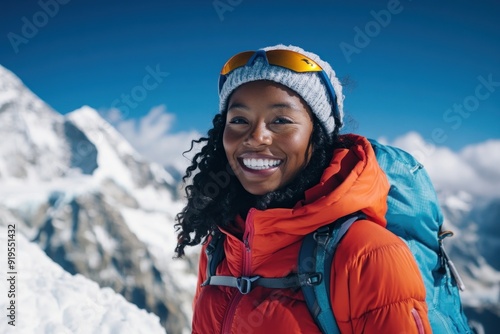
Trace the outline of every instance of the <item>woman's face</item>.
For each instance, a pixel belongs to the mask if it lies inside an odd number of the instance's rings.
[[[223,136],[223,144],[229,164],[244,188],[250,193],[256,195],[262,195],[282,187],[292,181],[307,164],[311,155],[310,141],[313,129],[312,115],[306,103],[293,91],[282,85],[268,81],[257,81],[244,84],[234,91],[228,102],[227,118]]]

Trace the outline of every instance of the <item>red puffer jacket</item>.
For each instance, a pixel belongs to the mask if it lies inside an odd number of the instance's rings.
[[[348,214],[361,210],[369,219],[356,222],[350,229],[338,247],[331,270],[331,301],[341,333],[431,333],[425,300],[425,288],[417,266],[406,244],[385,228],[386,199],[389,187],[387,179],[378,165],[370,143],[363,137],[348,135],[355,143],[350,149],[337,149],[331,163],[322,176],[320,183],[306,192],[305,200],[299,203],[292,209],[250,210],[245,221],[240,218],[236,220],[239,233],[221,231],[226,234],[224,248],[226,257],[217,269],[217,275],[240,276],[283,277],[296,271],[298,254],[303,237],[320,227]],[[320,333],[309,312],[300,289],[270,289],[257,286],[249,293],[243,296],[236,288],[221,286],[199,286],[205,280],[207,260],[203,249],[199,265],[199,283],[194,300],[193,333]]]

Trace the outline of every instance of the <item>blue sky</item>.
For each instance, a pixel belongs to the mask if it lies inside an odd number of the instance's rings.
[[[217,83],[219,70],[227,58],[240,51],[281,43],[298,45],[317,54],[330,63],[340,77],[349,77],[352,82],[345,90],[346,130],[377,138],[382,136],[393,139],[410,131],[417,131],[429,142],[459,150],[466,145],[500,137],[500,6],[497,1],[433,1],[429,0],[351,1],[253,1],[249,0],[185,1],[122,1],[42,0],[34,1],[3,2],[0,6],[0,64],[12,71],[35,93],[60,113],[67,113],[86,104],[104,113],[114,106],[120,109],[124,120],[142,119],[155,106],[164,105],[166,112],[176,116],[169,126],[170,133],[193,131],[206,133],[218,108]]]

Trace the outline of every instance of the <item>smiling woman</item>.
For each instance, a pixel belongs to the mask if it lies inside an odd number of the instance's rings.
[[[254,81],[246,84],[234,92],[229,101],[226,124],[223,137],[223,145],[230,165],[245,190],[254,195],[263,195],[287,185],[308,164],[311,153],[311,138],[313,127],[312,115],[307,105],[296,93],[282,85],[266,81]]]
[[[205,143],[200,152],[195,155],[184,179],[192,178],[192,183],[186,186],[187,205],[177,216],[178,237],[177,254],[182,257],[186,246],[204,243],[199,265],[198,286],[194,300],[193,333],[316,333],[322,332],[371,333],[430,333],[425,287],[414,258],[404,242],[385,228],[389,183],[376,158],[373,148],[366,138],[356,135],[338,135],[342,125],[343,103],[342,88],[331,66],[316,55],[292,46],[279,45],[254,52],[243,52],[231,58],[222,69],[219,84],[220,113],[215,116],[209,135],[194,142]],[[335,316],[324,321],[310,306],[302,286],[315,284],[314,277],[302,278],[298,260],[299,248],[306,237],[355,212],[363,212],[363,217],[352,226],[338,245],[331,267],[325,270],[331,291],[326,299]],[[218,257],[214,244],[218,240],[225,256]]]

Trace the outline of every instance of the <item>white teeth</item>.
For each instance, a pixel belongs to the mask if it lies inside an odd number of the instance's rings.
[[[243,159],[243,163],[245,167],[257,170],[261,170],[271,168],[276,166],[280,164],[282,160],[266,159],[257,159],[254,158],[250,159]]]

